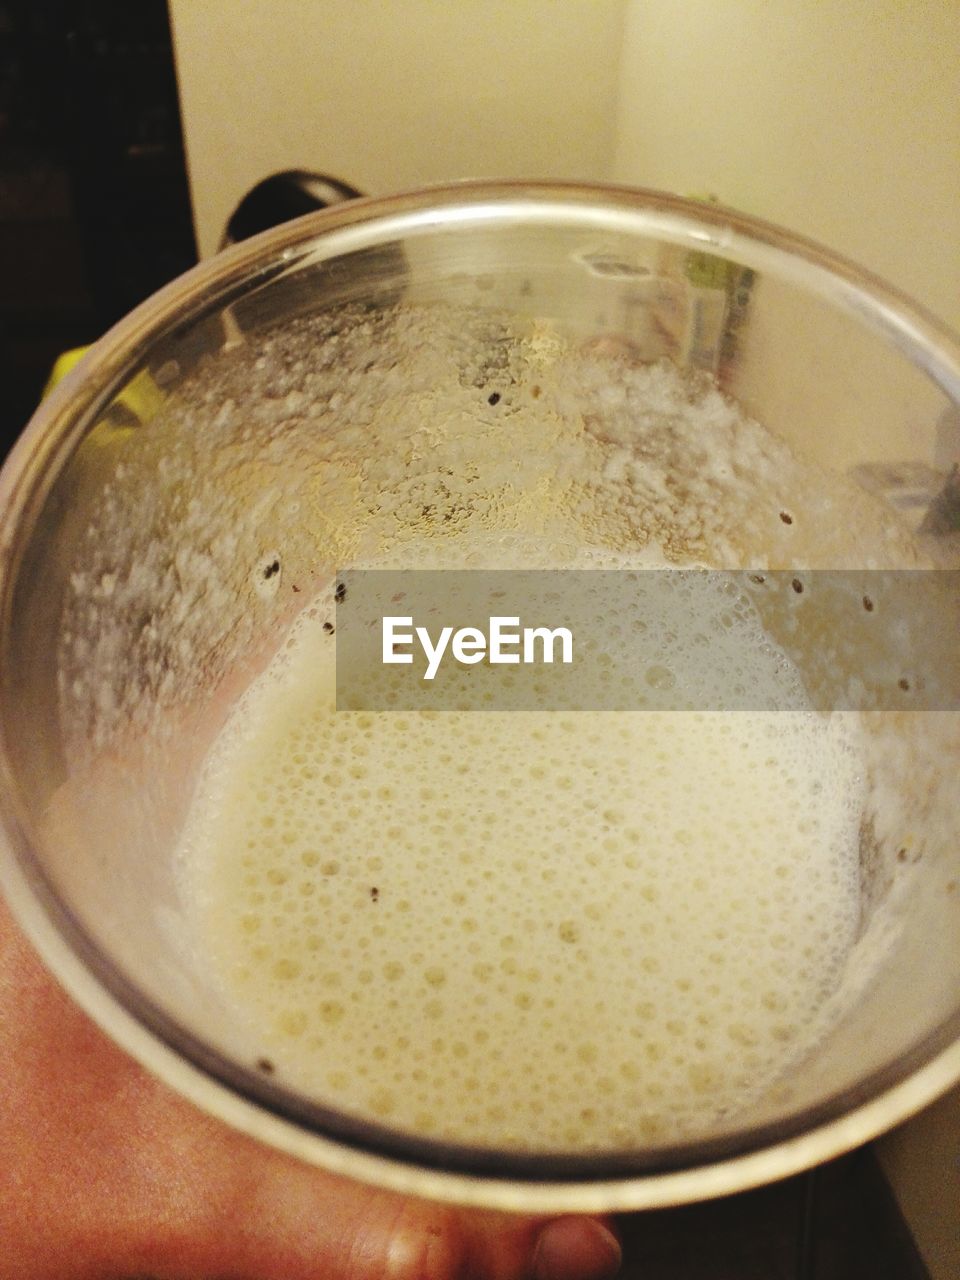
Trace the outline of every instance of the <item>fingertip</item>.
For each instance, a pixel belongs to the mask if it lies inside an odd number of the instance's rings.
[[[566,1217],[547,1222],[541,1229],[534,1249],[533,1264],[533,1280],[611,1280],[619,1271],[622,1260],[622,1250],[617,1238],[608,1226],[594,1218]]]
[[[382,1264],[375,1272],[379,1280],[452,1280],[463,1273],[464,1253],[463,1234],[455,1214],[451,1211],[429,1208],[416,1201],[406,1201],[391,1226]]]

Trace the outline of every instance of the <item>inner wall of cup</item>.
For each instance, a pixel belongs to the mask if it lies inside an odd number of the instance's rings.
[[[782,278],[642,236],[574,228],[452,228],[302,267],[156,341],[143,364],[131,369],[53,485],[21,557],[9,641],[8,722],[30,728],[13,743],[17,779],[26,808],[36,816],[35,852],[48,883],[109,966],[151,1005],[224,1056],[244,1061],[245,1040],[191,945],[171,861],[199,766],[237,696],[269,659],[298,610],[337,567],[383,538],[364,479],[368,457],[390,443],[378,435],[377,406],[382,387],[418,379],[431,413],[444,408],[428,398],[439,357],[424,340],[435,312],[460,380],[497,380],[516,334],[543,350],[565,343],[611,363],[667,360],[714,379],[803,459],[832,473],[883,478],[885,466],[907,460],[931,468],[946,397],[866,326]],[[857,953],[838,998],[844,1011],[809,1059],[728,1125],[734,1131],[796,1115],[904,1058],[955,1014],[960,967],[956,925],[957,839],[951,792],[960,737],[954,715],[900,716],[894,752],[880,733],[874,759],[876,784],[890,788],[864,855],[864,910]],[[907,568],[846,529],[823,528],[801,543],[805,568]],[[354,396],[344,400],[345,422],[331,400],[315,421],[302,366],[305,351],[323,335],[344,335],[323,347],[327,361],[339,345]],[[519,436],[519,493],[542,474],[539,444]],[[507,529],[541,528],[545,512],[525,500],[503,515]],[[916,525],[923,511],[902,508],[895,518]],[[263,574],[276,558],[283,574]],[[503,458],[487,459],[492,478]],[[496,528],[489,510],[476,518]]]

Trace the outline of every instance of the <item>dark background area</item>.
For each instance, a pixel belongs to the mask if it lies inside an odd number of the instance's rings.
[[[57,354],[91,342],[148,295],[196,261],[168,13],[165,0],[0,0],[0,451],[4,455],[31,416]]]

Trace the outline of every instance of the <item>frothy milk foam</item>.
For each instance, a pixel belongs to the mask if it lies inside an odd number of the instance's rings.
[[[593,1150],[683,1137],[737,1111],[809,1046],[818,1011],[838,983],[859,917],[858,832],[864,794],[852,719],[805,712],[640,711],[626,712],[335,712],[334,643],[319,605],[304,611],[277,657],[241,700],[209,758],[186,830],[179,865],[206,961],[249,1033],[250,1053],[285,1082],[345,1111],[433,1137],[528,1150]],[[738,661],[756,678],[794,697],[796,674],[749,620],[739,620],[740,635],[710,677],[723,686]]]

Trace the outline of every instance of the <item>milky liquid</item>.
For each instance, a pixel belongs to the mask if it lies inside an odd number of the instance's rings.
[[[822,1004],[836,987],[858,926],[858,830],[863,797],[856,740],[849,720],[813,714],[709,711],[410,713],[334,712],[334,640],[324,628],[322,608],[304,612],[278,657],[240,702],[208,761],[186,830],[179,864],[199,950],[248,1034],[250,1063],[328,1104],[423,1135],[528,1150],[596,1150],[701,1134],[745,1105],[810,1045]],[[795,675],[778,657],[754,675],[794,692]],[[740,652],[769,655],[770,646],[743,621]]]

